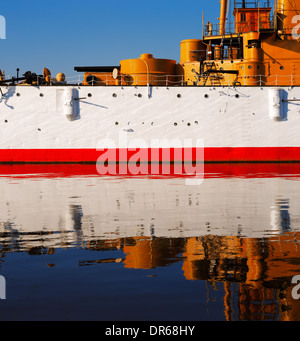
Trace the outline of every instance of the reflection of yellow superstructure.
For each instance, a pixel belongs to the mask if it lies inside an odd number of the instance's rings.
[[[264,319],[275,319],[276,314],[280,314],[280,319],[295,321],[300,319],[300,302],[292,298],[290,280],[293,276],[299,273],[299,267],[298,263],[299,255],[298,245],[292,241],[299,239],[299,233],[289,233],[282,236],[268,239],[264,242],[259,239],[242,238],[235,236],[226,237],[210,236],[204,236],[200,238],[188,238],[186,246],[186,250],[183,254],[184,260],[183,269],[185,278],[189,280],[207,280],[211,283],[218,282],[224,282],[225,295],[224,302],[226,319],[231,319],[229,312],[230,308],[230,283],[239,282],[238,297],[239,320]]]
[[[291,278],[299,273],[299,254],[298,245],[295,241],[300,239],[300,233],[286,233],[286,234],[267,239],[253,238],[243,238],[236,236],[218,236],[208,235],[200,237],[180,238],[171,239],[167,238],[136,237],[117,240],[113,243],[109,241],[101,244],[101,250],[115,247],[122,250],[125,254],[123,264],[125,268],[138,269],[152,269],[157,267],[166,266],[183,260],[182,271],[186,280],[204,280],[214,288],[216,283],[223,283],[224,289],[224,313],[227,320],[232,320],[232,304],[238,309],[238,316],[234,317],[243,320],[267,320],[274,319],[295,321],[300,320],[300,301],[293,298],[291,292],[293,287],[290,282]],[[94,245],[88,245],[90,249],[98,250],[100,246]],[[234,283],[238,284],[235,291],[231,291]]]
[[[222,285],[225,319],[230,320],[263,320],[300,321],[300,300],[292,297],[292,289],[291,278],[299,273],[299,248],[300,232],[287,232],[283,234],[268,238],[244,238],[237,236],[204,235],[196,237],[180,238],[153,237],[140,236],[115,239],[91,239],[84,245],[87,249],[95,251],[108,251],[117,250],[123,251],[124,255],[122,258],[99,258],[98,253],[93,253],[94,259],[80,261],[79,265],[84,266],[103,263],[123,263],[124,268],[131,269],[151,269],[167,266],[173,263],[180,263],[180,271],[178,275],[190,281],[205,281],[208,288],[217,288],[217,283]],[[69,232],[64,233],[55,239],[55,232],[48,231],[46,240],[51,240],[50,236],[54,237],[52,246],[41,246],[36,234],[32,234],[34,240],[27,242],[27,252],[31,255],[54,254],[56,248],[68,248],[72,244],[68,238]],[[8,248],[3,253],[2,258],[7,253],[15,250]],[[9,240],[3,240],[4,245],[9,245]],[[54,267],[55,263],[48,263],[48,267]]]
[[[236,86],[295,85],[300,85],[300,0],[275,0],[273,11],[268,0],[262,5],[257,1],[235,1],[233,13],[234,21],[231,25],[227,22],[228,10],[228,0],[221,0],[219,24],[214,25],[208,22],[202,39],[189,39],[181,41],[180,62],[169,59],[157,59],[148,53],[142,54],[139,58],[122,60],[119,67],[97,68],[88,71],[83,68],[74,68],[85,73],[83,85],[122,85],[203,86],[217,86],[232,85]]]
[[[177,261],[178,248],[181,250],[183,246],[183,241],[179,239],[171,240],[167,238],[162,238],[154,239],[147,237],[135,237],[130,239],[126,239],[123,247],[123,251],[126,255],[124,262],[124,266],[127,268],[143,269],[147,269],[154,268],[159,266],[163,266],[167,263]]]

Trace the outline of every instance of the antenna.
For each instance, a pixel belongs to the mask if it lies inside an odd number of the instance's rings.
[[[273,15],[274,25],[274,29],[277,30],[277,2],[278,1],[274,0]]]
[[[202,11],[202,40],[204,37],[204,11]]]

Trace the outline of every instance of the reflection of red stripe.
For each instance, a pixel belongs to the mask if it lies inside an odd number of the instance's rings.
[[[203,150],[194,148],[176,149],[165,150],[159,149],[143,149],[131,150],[121,149],[106,151],[98,151],[95,149],[4,149],[0,150],[0,162],[13,163],[19,162],[26,163],[64,163],[71,162],[73,163],[94,162],[98,160],[104,160],[107,156],[110,161],[131,161],[136,162],[138,159],[150,161],[202,161]],[[300,161],[300,147],[230,147],[214,148],[206,147],[204,150],[204,162],[259,162]]]

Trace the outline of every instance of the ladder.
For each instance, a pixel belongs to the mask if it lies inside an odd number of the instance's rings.
[[[203,66],[206,67],[206,71],[203,72],[204,78],[204,84],[205,86],[211,74],[212,73],[208,71],[216,70],[216,66],[214,61],[212,62],[205,62]],[[218,75],[214,75],[212,76],[211,76],[214,80],[214,84],[212,85],[221,85],[220,78],[220,76]]]

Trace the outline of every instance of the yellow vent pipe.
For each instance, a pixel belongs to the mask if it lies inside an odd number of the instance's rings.
[[[219,35],[223,35],[225,34],[226,22],[227,16],[228,0],[222,0],[220,1],[221,5],[220,11],[219,26]]]

